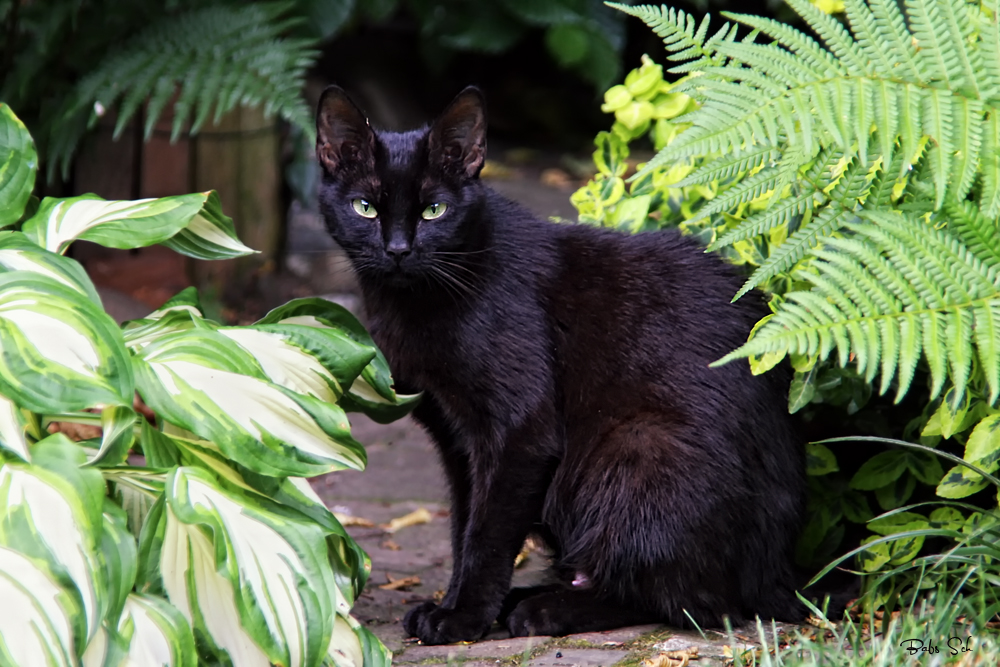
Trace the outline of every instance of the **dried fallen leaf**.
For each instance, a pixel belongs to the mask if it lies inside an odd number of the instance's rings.
[[[564,170],[557,168],[549,168],[542,171],[540,178],[540,182],[545,186],[563,189],[567,189],[571,188],[573,184],[569,175]]]
[[[486,179],[510,179],[515,175],[513,170],[501,163],[493,160],[487,159],[484,163],[483,167],[480,173],[480,177]]]
[[[406,527],[427,523],[431,521],[432,517],[431,513],[425,508],[420,508],[403,516],[393,519],[388,523],[380,526],[385,532],[392,533]]]
[[[689,661],[699,659],[697,647],[690,647],[685,649],[672,651],[661,652],[658,656],[648,659],[643,662],[643,667],[687,667]]]
[[[828,620],[819,618],[815,616],[811,615],[805,619],[807,623],[816,627],[831,631],[836,630],[836,626]]]
[[[333,512],[336,519],[345,527],[351,526],[366,527],[373,527],[375,524],[370,520],[338,512]]]
[[[622,646],[624,642],[616,641],[606,641],[601,644],[601,646],[613,647],[618,646]],[[695,649],[695,652],[697,652],[697,649]]]
[[[440,603],[444,598],[446,593],[443,589],[439,589],[434,592],[432,596],[435,602]]]
[[[381,548],[393,551],[398,551],[402,549],[394,540],[388,539],[381,543]]]
[[[387,574],[388,583],[379,586],[378,588],[384,590],[405,590],[409,588],[420,584],[421,580],[419,576],[413,576],[396,579]]]

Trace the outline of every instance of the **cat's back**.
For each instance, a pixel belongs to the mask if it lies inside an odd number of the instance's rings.
[[[758,294],[752,293],[734,304],[730,301],[743,282],[733,268],[692,240],[671,229],[632,235],[584,225],[545,224],[548,242],[534,244],[548,246],[548,267],[543,270],[543,292],[558,329],[576,337],[623,341],[650,346],[654,349],[681,351],[707,364],[742,344],[754,323],[767,312]]]

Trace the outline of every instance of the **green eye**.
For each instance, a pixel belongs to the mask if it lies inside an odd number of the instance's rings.
[[[424,220],[432,220],[441,217],[447,209],[447,205],[443,203],[433,203],[424,209],[421,215]]]
[[[377,212],[374,206],[366,200],[362,199],[354,199],[352,202],[352,206],[357,213],[363,217],[368,218],[374,218],[377,216]]]

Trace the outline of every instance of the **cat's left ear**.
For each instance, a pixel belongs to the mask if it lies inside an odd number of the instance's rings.
[[[465,178],[477,178],[484,164],[486,151],[486,124],[485,101],[482,94],[477,88],[470,86],[460,92],[432,126],[428,140],[429,155],[432,162],[440,166],[443,170]]]

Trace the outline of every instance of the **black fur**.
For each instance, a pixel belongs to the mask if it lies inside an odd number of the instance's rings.
[[[414,414],[436,440],[451,487],[454,569],[445,600],[412,608],[404,621],[407,631],[429,644],[479,639],[499,616],[514,635],[572,633],[654,621],[686,626],[685,610],[701,626],[720,626],[724,614],[736,622],[756,615],[786,620],[802,618],[789,561],[804,496],[804,458],[785,409],[786,378],[779,372],[753,377],[744,361],[712,369],[707,365],[741,344],[763,311],[751,296],[729,304],[741,281],[720,261],[674,231],[628,235],[587,226],[543,222],[477,180],[485,153],[485,112],[479,91],[467,88],[431,127],[403,133],[373,131],[340,88],[330,87],[320,103],[318,152],[324,171],[320,202],[331,234],[349,255],[360,281],[374,339],[385,353],[400,389],[425,393]],[[542,533],[552,546],[561,586],[509,592],[513,560],[530,532]],[[374,204],[378,217],[365,219],[351,207],[355,198]],[[440,219],[422,220],[421,211],[437,201],[449,206]]]

